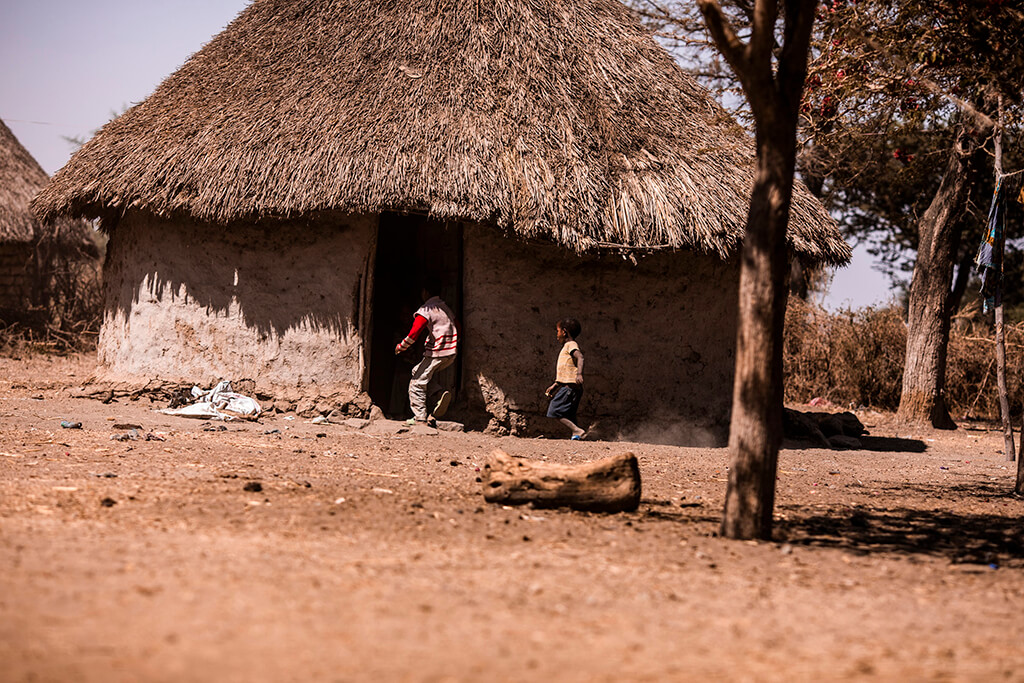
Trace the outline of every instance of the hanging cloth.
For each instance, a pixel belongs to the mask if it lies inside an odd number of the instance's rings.
[[[988,217],[988,227],[975,261],[977,269],[982,279],[981,293],[984,297],[984,313],[1001,304],[1001,282],[1005,233],[1004,229],[1005,215],[1003,204],[1002,178],[996,184]]]

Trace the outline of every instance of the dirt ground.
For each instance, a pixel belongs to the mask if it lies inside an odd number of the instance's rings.
[[[1024,501],[1011,495],[1016,465],[1003,461],[1001,432],[964,428],[952,433],[901,433],[888,415],[859,414],[873,434],[858,451],[787,448],[780,455],[775,542],[735,542],[716,537],[728,464],[726,449],[493,437],[478,433],[423,435],[311,423],[278,415],[209,432],[197,421],[161,415],[147,399],[109,403],[68,396],[91,372],[94,357],[0,359],[0,681],[315,681],[1024,680]],[[478,470],[496,446],[516,455],[575,463],[632,450],[640,460],[644,500],[636,513],[612,515],[502,507],[483,502]],[[134,423],[166,440],[111,440]],[[60,420],[81,421],[83,429],[61,429]]]

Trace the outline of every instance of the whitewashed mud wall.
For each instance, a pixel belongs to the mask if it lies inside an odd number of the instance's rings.
[[[555,339],[555,321],[575,316],[584,328],[578,341],[585,355],[585,390],[580,412],[581,427],[597,420],[604,437],[652,442],[709,445],[726,439],[734,370],[738,276],[738,264],[686,251],[651,255],[635,266],[615,255],[580,258],[554,246],[529,245],[504,238],[497,230],[467,225],[465,235],[463,383],[469,410],[486,410],[492,430],[525,433],[547,428],[545,388],[552,382],[559,345]]]
[[[160,220],[147,214],[132,213],[121,220],[111,237],[105,274],[105,316],[99,340],[99,357],[104,379],[137,382],[155,378],[209,385],[216,379],[254,379],[259,390],[279,396],[355,395],[361,387],[363,362],[358,318],[377,226],[377,217],[322,216],[317,220],[278,221],[226,227],[183,221]]]

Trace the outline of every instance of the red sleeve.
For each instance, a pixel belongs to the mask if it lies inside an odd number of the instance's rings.
[[[427,325],[427,320],[424,316],[417,314],[414,318],[413,324],[407,336],[399,343],[398,348],[399,352],[403,352],[412,346],[419,337],[421,336]]]
[[[423,315],[415,315],[413,324],[407,336],[409,338],[415,341],[417,340],[426,328],[427,320]]]

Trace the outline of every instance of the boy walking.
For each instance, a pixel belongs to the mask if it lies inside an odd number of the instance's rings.
[[[414,416],[409,422],[429,424],[434,422],[434,417],[442,417],[447,411],[452,395],[448,390],[442,393],[432,410],[428,412],[428,398],[440,389],[435,379],[436,373],[452,365],[457,354],[458,334],[452,311],[438,295],[440,288],[439,283],[434,280],[427,280],[422,291],[423,305],[415,312],[412,326],[408,334],[395,348],[396,355],[408,350],[425,331],[424,354],[422,360],[413,368],[408,390],[410,406]]]
[[[544,393],[551,398],[547,413],[548,417],[555,418],[571,430],[571,440],[581,440],[586,436],[586,432],[576,424],[578,407],[583,393],[583,377],[584,357],[575,339],[579,336],[581,329],[580,323],[571,317],[556,323],[556,340],[563,344],[556,363],[556,380]]]

